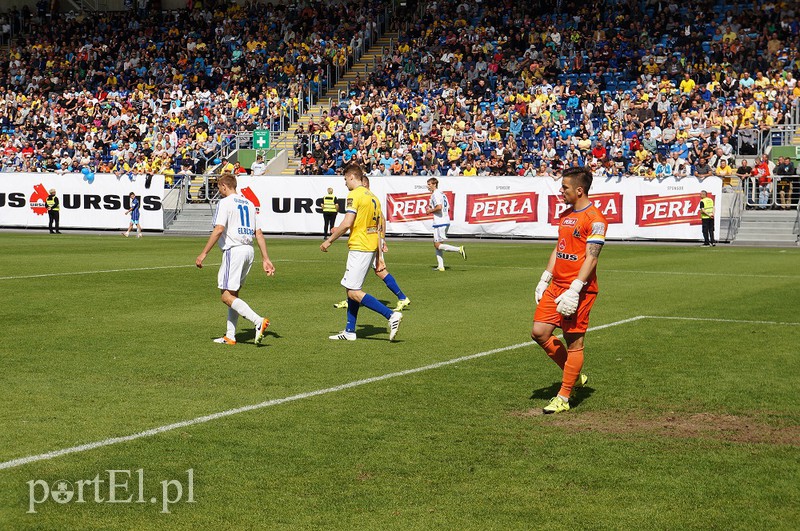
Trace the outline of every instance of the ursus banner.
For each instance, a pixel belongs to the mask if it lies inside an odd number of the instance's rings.
[[[60,228],[127,229],[131,217],[124,212],[130,208],[130,191],[141,198],[140,222],[143,229],[163,230],[163,213],[164,181],[163,176],[153,176],[149,189],[145,187],[145,176],[140,176],[132,181],[126,176],[119,177],[109,174],[97,174],[91,182],[80,173],[62,174],[34,173],[0,173],[0,226],[8,227],[47,228],[48,218],[45,203],[50,189],[55,189],[60,203]]]

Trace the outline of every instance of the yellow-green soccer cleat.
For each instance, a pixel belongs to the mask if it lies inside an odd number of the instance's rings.
[[[261,325],[256,329],[256,333],[254,343],[258,345],[262,343],[265,337],[266,330],[270,326],[270,322],[268,318],[263,318]]]
[[[555,396],[543,409],[543,414],[550,414],[564,412],[569,411],[570,407],[568,402],[563,400],[560,396]]]
[[[333,304],[333,307],[337,309],[346,308],[348,307],[348,300],[346,299],[344,300]]]
[[[463,259],[466,260],[467,260],[467,256],[464,245],[459,247],[459,252]]]
[[[588,380],[588,375],[581,373],[576,381],[573,386],[573,389],[576,389],[584,387],[587,384]]]
[[[411,302],[409,298],[404,298],[406,299],[399,300],[396,306],[393,310],[393,311],[398,312],[402,311],[405,308],[411,304]]]

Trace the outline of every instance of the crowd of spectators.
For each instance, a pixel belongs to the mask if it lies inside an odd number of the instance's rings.
[[[229,2],[206,2],[206,7],[166,12],[153,11],[43,15],[13,13],[9,20],[25,20],[29,33],[16,36],[7,48],[0,51],[0,169],[7,171],[73,171],[155,173],[202,172],[241,131],[260,129],[284,131],[299,115],[310,94],[315,94],[328,82],[327,75],[352,61],[352,52],[376,37],[378,16],[389,5],[379,0],[368,2],[314,3],[312,7],[251,1],[242,6]]]
[[[373,175],[557,175],[565,165],[590,164],[599,176],[641,175],[646,177],[727,175],[735,154],[755,156],[770,128],[784,123],[800,99],[797,77],[800,70],[800,14],[792,3],[763,1],[723,4],[710,0],[691,3],[622,1],[593,3],[563,2],[561,15],[552,14],[555,2],[470,3],[459,0],[441,0],[427,4],[423,14],[400,32],[398,46],[384,52],[382,67],[364,79],[358,79],[341,99],[299,131],[296,149],[301,174],[335,173],[341,165],[354,160],[364,164]]]
[[[359,78],[322,114],[297,130],[296,154],[302,174],[336,173],[346,162],[359,161],[374,175],[554,175],[567,165],[588,163],[599,176],[727,175],[737,154],[756,156],[771,126],[783,124],[800,98],[800,19],[794,3],[760,0],[738,3],[703,0],[685,5],[676,1],[622,0],[593,3],[547,0],[495,3],[440,0],[419,5],[411,0],[393,23],[400,34],[394,47],[384,50],[378,70]],[[219,1],[212,7],[163,12],[29,15],[31,32],[14,40],[0,58],[0,165],[5,171],[109,171],[119,173],[199,173],[218,158],[239,131],[270,128],[282,131],[299,116],[306,93],[326,83],[330,67],[347,65],[353,50],[375,37],[377,16],[388,4],[381,1],[276,5],[250,0],[242,6]]]

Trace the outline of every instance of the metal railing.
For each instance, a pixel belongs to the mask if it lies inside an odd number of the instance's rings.
[[[187,192],[187,196],[186,200],[193,203],[206,203],[213,205],[217,203],[220,198],[220,195],[216,184],[219,173],[217,172],[210,174],[205,174],[201,176],[194,176],[189,185]],[[203,177],[201,183],[196,182],[199,177]],[[189,195],[195,191],[198,195]]]
[[[775,126],[769,129],[768,146],[777,146],[792,145],[794,137],[798,130],[798,124],[782,124],[784,125]]]
[[[793,234],[797,235],[797,243],[800,244],[800,208],[798,208],[793,227]]]
[[[720,238],[725,241],[730,242],[735,240],[738,234],[744,212],[744,208],[741,190],[737,190],[729,205],[727,220],[727,232],[725,238]]]
[[[746,208],[753,209],[790,209],[797,208],[800,194],[800,187],[793,176],[772,176],[768,181],[754,177],[744,178],[744,203]]]
[[[177,178],[172,187],[167,190],[162,201],[163,217],[163,226],[166,228],[172,223],[184,207],[186,200],[188,184],[191,179],[186,179],[181,174],[174,177]]]
[[[167,221],[172,221],[183,209],[187,203],[208,203],[215,204],[220,197],[216,184],[219,172],[205,174],[176,174],[171,176],[173,184],[167,188],[164,198],[163,206],[166,226]]]

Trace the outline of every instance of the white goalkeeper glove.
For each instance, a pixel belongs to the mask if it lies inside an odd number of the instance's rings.
[[[582,281],[576,279],[571,283],[570,288],[555,299],[557,306],[557,310],[563,317],[568,317],[574,314],[577,310],[579,302],[580,293],[585,285]]]
[[[537,304],[539,303],[542,298],[544,293],[548,287],[553,277],[552,273],[546,270],[542,274],[541,278],[536,288],[535,293],[535,300]]]

